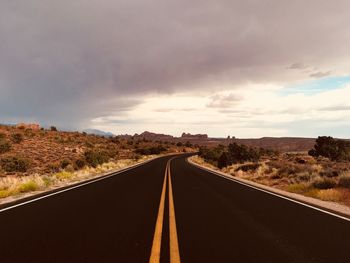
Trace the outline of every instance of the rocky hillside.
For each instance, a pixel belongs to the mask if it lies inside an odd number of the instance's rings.
[[[10,126],[0,125],[0,176],[12,174],[25,175],[37,173],[38,174],[43,174],[56,172],[62,169],[79,169],[85,166],[93,166],[111,160],[115,160],[133,158],[138,158],[142,155],[177,152],[189,151],[192,149],[177,146],[175,143],[167,142],[155,142],[151,140],[146,140],[130,138],[105,137],[86,133],[57,131],[56,127],[52,127],[49,130],[45,129],[23,125],[17,126]]]

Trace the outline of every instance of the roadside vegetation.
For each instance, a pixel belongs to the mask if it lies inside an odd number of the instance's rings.
[[[291,192],[320,199],[326,201],[332,201],[350,205],[350,142],[345,140],[341,140],[330,137],[318,137],[315,144],[314,148],[307,152],[280,153],[275,151],[258,148],[251,148],[246,146],[233,144],[209,148],[201,148],[199,152],[199,156],[193,160],[201,165],[206,165],[237,177],[245,179]]]
[[[67,132],[59,131],[54,125],[47,129],[40,128],[36,129],[31,129],[24,126],[17,127],[0,125],[0,198],[14,196],[35,191],[42,191],[76,182],[100,175],[108,171],[121,169],[136,163],[153,158],[161,154],[174,153],[186,151],[195,151],[188,144],[179,146],[174,143],[160,141],[144,140],[137,140],[133,138],[106,137],[77,132]]]

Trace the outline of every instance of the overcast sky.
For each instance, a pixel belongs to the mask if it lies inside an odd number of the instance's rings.
[[[100,0],[0,0],[0,123],[35,122],[67,129],[97,128],[119,134],[140,132],[147,130],[175,135],[179,135],[184,131],[194,133],[206,133],[214,137],[232,135],[239,137],[285,136],[307,136],[328,135],[350,138],[350,2],[346,0],[297,0],[291,1],[269,0]]]

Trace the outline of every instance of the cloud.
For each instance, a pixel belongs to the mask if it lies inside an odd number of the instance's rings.
[[[54,123],[63,127],[79,127],[91,125],[91,120],[106,116],[124,117],[135,110],[150,96],[157,98],[185,93],[206,98],[223,90],[234,92],[242,87],[270,84],[283,86],[298,81],[332,72],[323,71],[304,73],[306,65],[320,69],[331,69],[334,74],[344,74],[350,71],[348,47],[350,37],[348,12],[350,3],[345,0],[333,2],[325,0],[296,1],[260,0],[179,1],[103,0],[61,0],[48,3],[38,0],[13,0],[0,3],[0,117],[2,121],[11,122],[31,120],[49,124]],[[241,100],[232,95],[208,99],[202,107],[229,108]],[[181,108],[192,107],[191,102]]]
[[[229,93],[231,94],[217,94],[213,96],[210,98],[210,102],[207,105],[207,107],[218,108],[231,108],[241,101],[243,98],[241,95],[237,94]]]
[[[317,71],[319,72],[315,72],[311,74],[310,73],[310,77],[317,78],[321,78],[326,77],[331,75],[332,71]]]
[[[297,69],[301,70],[309,68],[309,66],[305,65],[306,64],[299,62],[295,62],[297,63],[293,63],[286,68],[289,69]]]

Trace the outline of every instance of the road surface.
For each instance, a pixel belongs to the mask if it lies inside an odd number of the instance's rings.
[[[97,262],[259,262],[350,262],[350,222],[345,220],[231,181],[191,165],[186,160],[185,156],[178,157],[163,157],[135,168],[83,186],[5,210],[0,210],[0,262]]]

